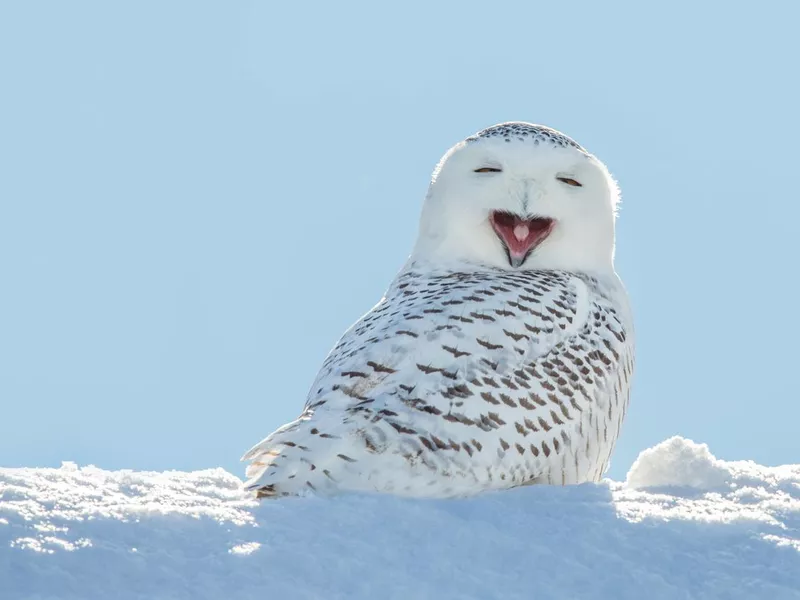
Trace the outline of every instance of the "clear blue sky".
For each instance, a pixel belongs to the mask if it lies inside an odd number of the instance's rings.
[[[376,302],[410,250],[432,167],[450,145],[485,126],[510,119],[544,123],[572,136],[607,163],[624,191],[618,231],[617,266],[633,297],[639,353],[631,407],[610,473],[621,478],[639,451],[675,433],[708,443],[718,456],[773,464],[800,461],[799,322],[796,317],[800,270],[798,167],[800,129],[796,26],[800,9],[790,2],[762,2],[745,9],[723,2],[547,2],[355,3],[153,2],[4,2],[0,7],[0,460],[2,466],[56,466],[64,459],[110,468],[187,469],[221,466],[243,476],[240,454],[300,411],[317,368],[340,333]]]

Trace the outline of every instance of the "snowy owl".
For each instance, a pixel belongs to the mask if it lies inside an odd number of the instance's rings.
[[[605,165],[566,135],[544,126],[514,121],[489,127],[453,146],[436,166],[422,210],[417,240],[409,258],[377,305],[346,331],[325,360],[310,391],[302,414],[261,441],[242,457],[248,461],[246,487],[260,498],[353,491],[374,491],[414,497],[455,497],[531,484],[571,484],[599,480],[608,465],[627,408],[634,361],[633,323],[625,290],[614,268],[615,218],[619,192]]]

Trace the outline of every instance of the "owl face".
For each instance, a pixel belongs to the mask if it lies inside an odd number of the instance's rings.
[[[436,262],[459,261],[475,262],[505,269],[559,269],[595,272],[613,268],[614,224],[618,190],[604,165],[574,142],[556,131],[539,126],[515,123],[499,125],[483,131],[451,148],[436,167],[423,209],[415,256]]]

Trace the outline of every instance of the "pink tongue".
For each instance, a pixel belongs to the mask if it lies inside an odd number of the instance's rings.
[[[514,227],[513,232],[515,237],[518,241],[523,242],[528,236],[530,232],[528,225],[524,223],[520,223]]]

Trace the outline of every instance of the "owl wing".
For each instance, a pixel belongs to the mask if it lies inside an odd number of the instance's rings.
[[[620,376],[627,356],[625,330],[611,303],[596,295],[584,278],[556,274],[495,283],[481,281],[443,287],[427,295],[394,286],[374,309],[347,331],[323,364],[300,418],[275,432],[244,456],[260,466],[249,471],[249,487],[276,486],[290,470],[295,477],[304,470],[295,463],[300,456],[316,467],[323,463],[332,480],[381,476],[370,471],[391,468],[443,472],[466,481],[487,485],[495,473],[511,481],[537,478],[554,456],[577,458],[577,436],[589,437],[593,445],[582,454],[602,452],[603,435],[617,437],[604,414],[614,416],[613,408],[628,397]],[[295,464],[281,475],[281,465]]]

